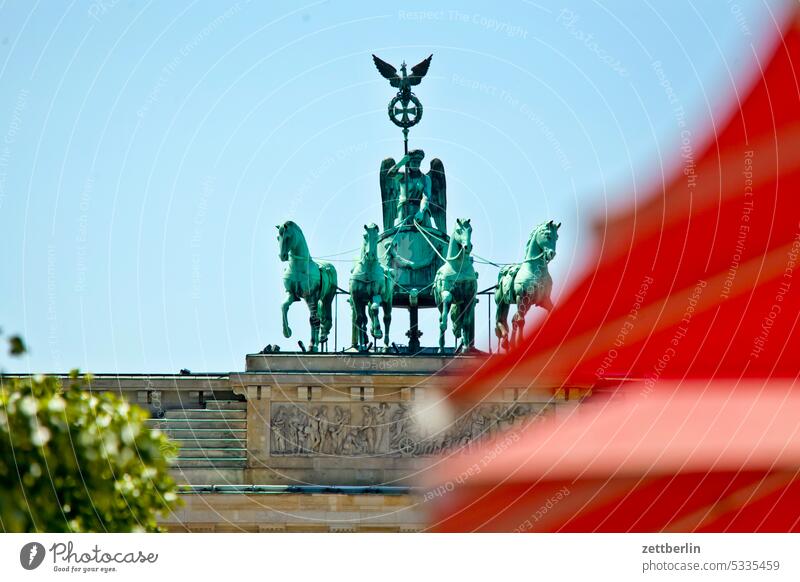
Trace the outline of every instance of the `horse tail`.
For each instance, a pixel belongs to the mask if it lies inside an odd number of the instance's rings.
[[[463,324],[463,318],[466,305],[461,305],[453,302],[450,307],[449,314],[453,328],[453,332],[457,339],[460,337]]]
[[[506,276],[512,269],[515,265],[507,265],[502,267],[498,273],[497,287],[495,293],[495,301],[498,305],[502,302],[511,303],[511,294],[513,291],[513,280],[512,280],[510,289],[506,288],[507,279]]]
[[[394,287],[394,274],[393,270],[387,267],[384,267],[384,290],[382,298],[385,304],[389,305],[391,309],[393,299]]]
[[[495,303],[499,305],[501,302],[502,295],[504,294],[504,283],[503,285],[505,267],[499,271],[498,276],[494,297]]]
[[[351,288],[351,293],[348,298],[348,302],[351,307],[351,348],[357,349],[360,343],[359,330],[357,324],[357,310],[356,310],[354,298],[352,294],[353,286],[351,282],[350,290]]]
[[[330,263],[324,262],[319,262],[318,265],[320,272],[320,296],[318,302],[318,315],[320,319],[320,341],[326,341],[332,326],[332,304],[338,288],[338,280],[337,273],[334,266]]]

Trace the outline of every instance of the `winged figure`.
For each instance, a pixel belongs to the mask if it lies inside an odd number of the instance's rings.
[[[421,62],[411,68],[410,74],[407,73],[406,63],[404,61],[400,68],[400,72],[393,66],[373,54],[373,58],[376,68],[382,76],[390,81],[390,85],[398,89],[398,93],[403,97],[409,96],[411,92],[411,87],[419,84],[428,71],[432,57],[432,54]]]
[[[444,166],[440,159],[435,158],[430,162],[430,171],[426,174],[421,171],[420,164],[424,156],[423,150],[414,150],[397,162],[392,158],[383,159],[379,173],[383,212],[384,231],[414,219],[425,226],[429,226],[432,218],[435,228],[444,233],[447,233],[446,210],[446,182]],[[404,167],[405,171],[399,171]]]

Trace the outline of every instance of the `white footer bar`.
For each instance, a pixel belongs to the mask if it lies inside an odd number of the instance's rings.
[[[501,581],[532,580],[720,580],[800,580],[800,536],[791,534],[345,534],[0,534],[0,580],[172,580],[179,582],[214,580],[229,582],[260,580],[323,580],[327,582],[372,580],[388,581],[415,580]]]

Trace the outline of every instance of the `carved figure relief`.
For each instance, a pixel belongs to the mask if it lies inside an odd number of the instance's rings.
[[[386,402],[331,405],[303,403],[273,403],[270,421],[270,455],[297,456],[431,456],[450,450],[466,452],[478,441],[544,418],[553,405],[525,403],[491,403],[479,405],[460,414],[446,430],[431,434],[415,419],[412,407],[405,403]]]

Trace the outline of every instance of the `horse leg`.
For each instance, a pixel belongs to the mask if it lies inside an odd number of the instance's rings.
[[[331,325],[331,319],[330,304],[326,304],[326,297],[321,297],[317,304],[318,306],[318,312],[320,329],[319,334],[319,341],[322,346],[327,343]]]
[[[359,301],[359,295],[351,286],[351,298],[353,309],[356,341],[354,346],[357,350],[362,351],[366,345],[366,336],[365,329],[366,319],[364,315],[364,306],[363,302]]]
[[[497,304],[496,309],[496,318],[495,333],[499,343],[499,347],[506,349],[509,349],[509,342],[508,337],[509,333],[507,319],[509,312],[510,304],[506,303],[501,299]]]
[[[351,285],[350,305],[352,316],[350,320],[353,326],[353,348],[360,351],[367,345],[364,329],[366,322],[363,311],[363,304],[359,304],[358,299],[358,295]]]
[[[517,310],[514,314],[511,319],[511,331],[509,339],[509,349],[513,349],[515,347],[517,339],[518,325],[519,312],[521,308],[522,303],[517,303]]]
[[[464,322],[464,351],[469,352],[474,349],[475,339],[474,323],[475,304],[478,299],[474,299],[470,304],[465,307]]]
[[[358,350],[360,341],[360,334],[358,329],[357,320],[357,313],[356,303],[352,291],[348,300],[351,306],[351,347]],[[351,290],[353,286],[351,283]]]
[[[516,313],[513,318],[512,325],[513,329],[511,342],[512,346],[517,346],[523,337],[525,318],[529,305],[527,301],[523,300],[518,304]]]
[[[389,333],[392,316],[392,307],[391,302],[392,301],[388,300],[383,303],[384,340],[384,346],[388,349],[390,345]]]
[[[381,302],[381,296],[378,295],[373,296],[369,307],[370,311],[370,317],[372,325],[372,335],[376,349],[377,347],[377,340],[382,338],[383,336],[380,325],[380,319],[379,314]]]
[[[323,269],[321,272],[320,297],[318,303],[320,318],[321,329],[320,338],[321,342],[327,344],[328,339],[333,325],[333,303],[335,299],[337,291],[337,280],[335,270],[331,271]]]
[[[457,303],[453,303],[450,307],[450,316],[456,347],[458,347],[459,341],[460,339],[463,347],[463,304]]]
[[[446,290],[442,290],[441,293],[439,308],[440,312],[440,320],[439,349],[439,353],[444,353],[445,339],[445,333],[447,329],[447,320],[449,313],[452,300],[452,296],[450,292]]]
[[[519,310],[520,308],[518,304],[517,308],[517,312],[512,316],[511,327],[511,332],[509,340],[509,349],[512,349],[516,346],[518,329]]]
[[[310,352],[317,352],[318,350],[320,323],[318,312],[318,302],[316,298],[308,298],[307,303],[309,311],[309,322],[311,329]]]
[[[287,291],[283,302],[281,306],[282,318],[283,334],[285,338],[290,338],[292,334],[292,331],[288,323],[288,313],[289,307],[298,300],[293,294]]]
[[[366,350],[369,343],[369,333],[368,328],[369,322],[368,315],[369,303],[367,299],[359,304],[359,312],[358,317],[360,336],[360,350]]]

